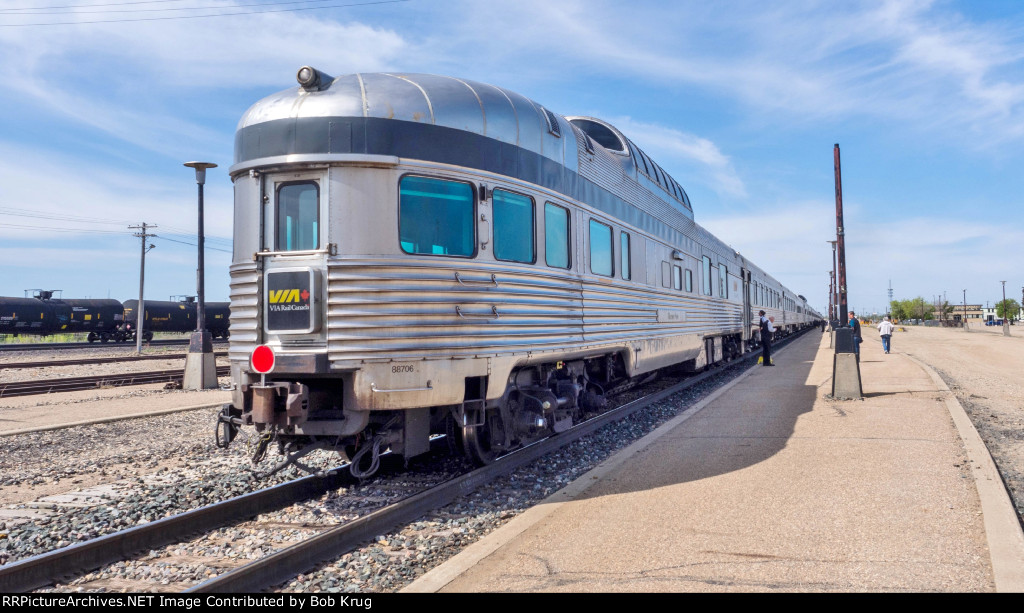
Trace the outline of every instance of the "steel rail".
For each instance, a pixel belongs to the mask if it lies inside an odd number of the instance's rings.
[[[133,346],[116,342],[106,344],[84,342],[54,343],[0,343],[0,353],[9,351],[14,352],[18,351],[37,350],[77,349],[100,348],[128,348]],[[187,345],[189,341],[188,337],[183,339],[157,339],[144,343],[149,346]],[[213,343],[227,343],[228,339],[215,339]],[[2,335],[8,333],[0,333]]]
[[[88,390],[106,387],[117,387],[179,381],[183,380],[183,369],[169,370],[94,376],[0,383],[0,398],[74,391]],[[230,366],[219,366],[216,371],[218,376],[228,375],[230,371]]]
[[[86,358],[66,360],[56,360],[48,361],[0,363],[0,370],[7,369],[18,369],[81,365],[154,360],[184,359],[188,354],[168,354],[117,356],[94,358]],[[225,352],[219,352],[214,355],[222,357],[229,355]]]
[[[239,521],[301,501],[316,497],[350,482],[351,478],[339,467],[320,475],[312,475],[138,526],[0,566],[0,593],[18,593],[49,585],[60,579],[79,575],[130,557],[135,553],[171,544],[195,534],[215,529],[229,523]]]
[[[759,351],[743,356],[651,395],[630,402],[579,424],[561,433],[512,452],[487,465],[428,489],[367,515],[327,530],[315,536],[206,581],[189,589],[184,593],[227,593],[254,592],[283,583],[316,566],[345,554],[357,546],[398,525],[409,522],[527,464],[592,433],[600,428],[719,374],[725,368],[758,360]],[[779,341],[780,347],[802,335],[806,329]]]

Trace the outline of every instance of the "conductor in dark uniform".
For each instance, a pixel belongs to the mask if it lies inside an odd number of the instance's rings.
[[[759,324],[760,330],[760,335],[762,346],[762,366],[775,366],[771,361],[771,346],[774,329],[772,322],[766,315],[764,310],[759,311],[760,320]]]

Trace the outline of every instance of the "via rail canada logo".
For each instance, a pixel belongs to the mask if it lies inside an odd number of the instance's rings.
[[[269,290],[268,302],[270,310],[275,312],[292,311],[308,311],[310,307],[309,303],[310,293],[307,289],[294,289]]]

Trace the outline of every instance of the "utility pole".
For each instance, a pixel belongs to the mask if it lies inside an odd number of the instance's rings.
[[[845,327],[848,323],[847,304],[847,283],[845,253],[845,232],[843,221],[841,176],[840,149],[837,142],[834,147],[834,159],[836,206],[837,248],[838,266],[837,270],[839,295],[840,325]]]
[[[965,332],[969,332],[969,329],[967,320],[966,297],[966,288],[963,291],[963,328]]]
[[[143,326],[144,322],[144,287],[145,257],[147,252],[156,246],[151,244],[146,248],[147,238],[158,236],[156,234],[147,234],[147,229],[159,227],[154,225],[149,225],[143,222],[138,226],[129,226],[129,229],[140,231],[132,235],[141,238],[140,276],[139,295],[137,309],[136,313],[137,317],[135,333],[136,337],[136,348],[137,354],[141,355],[142,351]]]

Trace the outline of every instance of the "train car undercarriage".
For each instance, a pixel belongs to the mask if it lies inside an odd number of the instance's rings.
[[[707,338],[701,357],[630,377],[621,352],[567,361],[553,361],[519,367],[510,373],[503,395],[487,400],[488,376],[466,377],[464,400],[458,404],[395,410],[353,410],[344,406],[346,378],[325,377],[242,385],[243,406],[225,405],[217,420],[216,433],[218,446],[227,448],[241,427],[253,427],[260,437],[252,463],[260,464],[272,444],[285,459],[265,474],[272,474],[292,464],[313,472],[300,459],[317,448],[336,451],[357,478],[369,477],[379,469],[381,455],[388,452],[402,456],[406,461],[430,450],[431,439],[446,436],[450,449],[479,465],[488,464],[501,455],[567,429],[607,408],[611,397],[657,377],[661,371],[692,372],[740,357],[743,345],[739,334]],[[757,346],[756,340],[746,343],[748,352]]]

